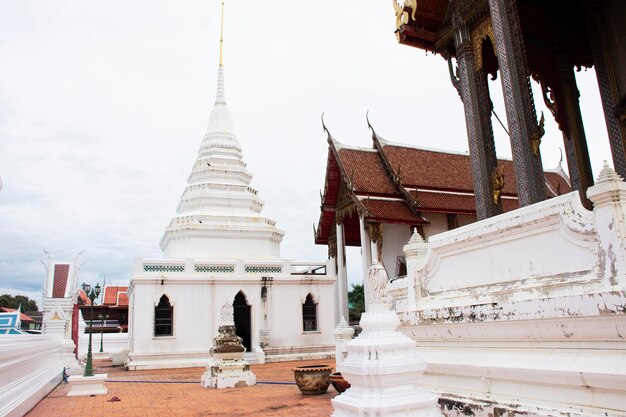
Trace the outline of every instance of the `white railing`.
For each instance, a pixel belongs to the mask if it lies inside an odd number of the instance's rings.
[[[259,261],[251,260],[229,261],[197,260],[189,260],[185,262],[180,260],[148,259],[139,259],[135,265],[133,275],[140,274],[182,274],[187,275],[191,274],[230,275],[266,275],[297,276],[334,277],[333,270],[327,262],[283,261]]]
[[[25,414],[58,385],[62,380],[64,365],[65,341],[57,337],[42,335],[9,335],[0,337],[0,416],[21,416]]]

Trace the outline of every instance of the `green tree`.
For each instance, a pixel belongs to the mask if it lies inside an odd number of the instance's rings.
[[[35,301],[25,296],[19,295],[13,296],[8,294],[0,295],[0,306],[9,308],[16,309],[21,305],[21,312],[30,311],[38,311],[38,307]]]
[[[357,323],[360,321],[361,315],[365,309],[364,288],[362,284],[352,284],[352,289],[348,293],[349,319],[350,323]]]

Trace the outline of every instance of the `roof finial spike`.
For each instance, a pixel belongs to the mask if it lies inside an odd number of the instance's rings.
[[[221,18],[220,37],[220,51],[218,73],[217,94],[215,104],[226,104],[224,88],[223,62],[223,33],[224,1],[222,0]]]
[[[369,116],[369,111],[370,110],[366,111],[366,119],[368,127],[373,133],[375,133],[373,128],[371,124],[370,125]]]
[[[220,37],[220,48],[219,63],[219,67],[223,67],[223,37],[224,17],[224,1],[222,0],[221,5],[221,16]]]
[[[330,134],[326,126],[325,127],[324,118],[324,111],[321,115],[321,120],[324,132],[326,132],[329,136]]]

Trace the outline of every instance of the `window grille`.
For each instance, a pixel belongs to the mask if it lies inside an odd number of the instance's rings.
[[[312,297],[309,293],[306,298],[305,302],[302,306],[303,330],[306,331],[317,331],[317,306]]]
[[[171,305],[167,296],[163,295],[160,300],[158,305],[155,308],[154,336],[173,336],[173,308]]]

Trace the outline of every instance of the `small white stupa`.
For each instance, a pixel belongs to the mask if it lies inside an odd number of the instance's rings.
[[[347,344],[348,357],[338,364],[337,368],[351,385],[349,389],[332,400],[334,410],[333,417],[443,417],[438,408],[436,396],[420,387],[419,380],[427,366],[417,351],[416,342],[397,330],[400,323],[397,314],[389,308],[386,291],[388,277],[385,268],[375,261],[369,270],[369,274],[365,285],[369,285],[369,309],[361,317],[360,324],[363,330],[359,336]]]

